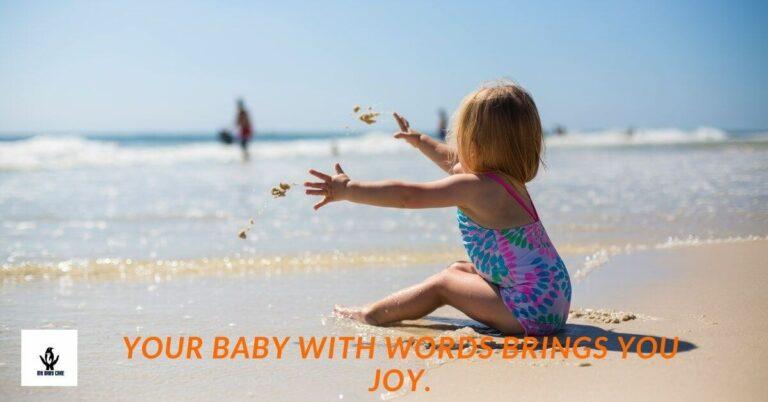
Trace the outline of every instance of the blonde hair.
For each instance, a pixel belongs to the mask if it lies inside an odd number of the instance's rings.
[[[537,108],[532,98],[525,89],[511,82],[504,82],[493,85],[484,86],[466,96],[454,116],[449,140],[452,144],[462,167],[474,173],[500,172],[524,184],[532,180],[537,175],[543,149],[543,140],[541,123]]]

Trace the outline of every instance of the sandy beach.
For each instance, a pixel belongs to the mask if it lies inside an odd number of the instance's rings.
[[[644,360],[631,352],[624,360],[621,350],[610,350],[604,360],[586,360],[590,366],[579,366],[583,362],[563,360],[506,362],[502,360],[472,362],[469,369],[459,364],[447,364],[429,373],[432,392],[419,395],[426,400],[464,400],[473,393],[479,393],[490,399],[512,395],[516,398],[531,400],[761,400],[768,387],[768,367],[764,364],[768,354],[762,346],[762,338],[768,327],[765,320],[768,301],[762,289],[767,277],[768,242],[762,241],[709,245],[648,252],[640,255],[617,256],[607,269],[611,271],[606,277],[582,287],[577,306],[636,312],[640,318],[618,324],[606,324],[572,317],[565,333],[603,335],[614,341],[620,336],[680,337],[680,351],[668,361],[657,357]],[[591,301],[586,288],[608,288],[603,302]],[[641,278],[632,285],[625,278]],[[471,392],[466,386],[469,376],[472,382]]]
[[[7,286],[2,289],[2,308],[6,317],[0,334],[3,346],[0,358],[0,388],[14,399],[36,400],[53,393],[72,399],[121,399],[148,400],[160,396],[200,400],[215,398],[244,399],[269,394],[271,400],[321,399],[370,400],[392,399],[419,400],[466,400],[470,398],[497,398],[509,395],[540,400],[646,400],[650,399],[759,400],[768,378],[760,339],[768,325],[763,319],[767,301],[761,289],[766,279],[767,241],[756,239],[665,247],[614,256],[593,275],[575,284],[574,310],[584,313],[580,318],[573,316],[561,337],[606,337],[607,355],[601,359],[503,359],[498,349],[491,359],[410,359],[405,361],[301,360],[294,354],[283,360],[237,361],[127,360],[121,338],[127,335],[165,335],[292,336],[449,336],[490,334],[500,344],[504,339],[448,308],[441,308],[425,319],[388,328],[376,328],[334,318],[327,311],[334,302],[363,302],[369,296],[383,294],[440,268],[432,264],[419,267],[392,267],[384,282],[363,280],[382,268],[343,268],[338,270],[247,273],[216,278],[209,276],[180,277],[168,282],[67,279],[59,278]],[[23,388],[18,387],[17,330],[31,327],[80,329],[80,386],[76,389]],[[422,384],[431,391],[368,392],[376,367],[425,368]],[[679,338],[678,354],[668,360],[655,356],[644,361],[633,348],[623,359],[618,337]],[[613,323],[587,318],[589,309],[633,313],[634,319]],[[315,290],[291,291],[297,282],[313,281]],[[358,287],[352,298],[331,291],[338,287]],[[304,311],[296,311],[286,301],[290,298],[303,299]],[[133,390],[128,398],[114,384],[115,378]],[[302,370],[312,370],[312,376],[301,375]],[[248,376],[248,385],[240,384]]]

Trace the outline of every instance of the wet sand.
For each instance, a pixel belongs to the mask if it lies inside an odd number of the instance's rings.
[[[334,303],[353,304],[366,302],[413,283],[442,268],[436,264],[387,268],[363,267],[316,271],[307,270],[251,272],[158,279],[97,280],[61,277],[4,285],[0,290],[0,390],[12,399],[36,400],[55,395],[69,400],[126,398],[145,400],[174,397],[201,400],[219,398],[242,399],[268,395],[270,400],[373,400],[406,398],[412,400],[479,400],[497,398],[560,400],[646,400],[650,399],[753,400],[764,394],[768,378],[761,338],[768,328],[765,321],[766,297],[761,289],[768,278],[765,262],[768,255],[768,240],[736,242],[617,254],[601,269],[574,285],[573,309],[584,312],[588,309],[615,311],[617,318],[631,312],[636,318],[607,324],[604,316],[586,314],[570,320],[563,336],[606,336],[608,353],[605,359],[502,359],[498,349],[490,360],[472,359],[459,361],[431,359],[398,361],[338,360],[305,361],[290,353],[282,360],[128,361],[122,343],[122,336],[261,336],[291,336],[294,349],[297,336],[433,336],[490,335],[500,344],[504,339],[450,308],[441,308],[425,319],[387,328],[376,328],[334,318],[328,314]],[[69,389],[19,387],[18,332],[20,328],[78,328],[80,335],[80,386]],[[668,361],[657,357],[643,361],[634,351],[622,360],[618,336],[679,337],[678,355]],[[369,392],[376,368],[427,369],[419,386],[430,386],[430,392]]]

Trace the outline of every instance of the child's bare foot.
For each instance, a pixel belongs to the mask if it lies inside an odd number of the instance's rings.
[[[368,319],[363,308],[351,308],[335,305],[333,310],[335,315],[346,318],[352,319],[362,323],[376,325]]]

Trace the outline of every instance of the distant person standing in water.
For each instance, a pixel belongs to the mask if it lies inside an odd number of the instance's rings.
[[[244,105],[244,101],[241,99],[237,99],[237,112],[236,125],[239,131],[239,137],[243,155],[243,160],[245,161],[249,160],[248,144],[253,135],[253,129],[249,115]]]
[[[446,111],[441,107],[438,111],[438,116],[439,120],[438,125],[438,135],[441,141],[445,141],[447,134],[447,129],[448,119]]]
[[[567,131],[565,127],[561,125],[557,125],[554,129],[554,134],[558,136],[562,136],[566,135]]]

